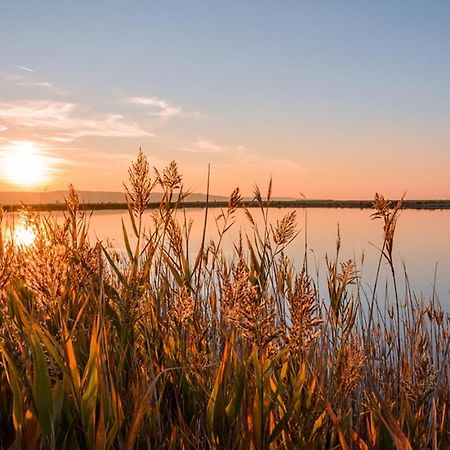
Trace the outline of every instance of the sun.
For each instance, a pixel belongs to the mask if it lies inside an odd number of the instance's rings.
[[[12,145],[3,151],[1,163],[4,178],[11,184],[26,186],[35,186],[44,183],[48,178],[50,169],[48,159],[35,145],[33,142],[21,142],[13,142]]]

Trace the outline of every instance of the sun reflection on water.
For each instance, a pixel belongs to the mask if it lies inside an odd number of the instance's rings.
[[[31,219],[27,212],[21,212],[15,217],[13,216],[6,224],[3,231],[3,235],[7,244],[11,244],[16,247],[25,248],[31,247],[36,241],[38,232],[36,223]]]
[[[18,223],[14,226],[13,237],[13,242],[17,245],[27,247],[31,246],[34,242],[36,238],[36,233],[32,225],[28,223],[24,219],[20,219]]]

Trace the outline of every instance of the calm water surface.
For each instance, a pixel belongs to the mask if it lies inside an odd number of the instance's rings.
[[[394,245],[394,256],[397,268],[400,294],[405,293],[405,281],[403,264],[406,268],[411,286],[416,296],[427,299],[433,295],[433,285],[436,274],[435,294],[446,310],[450,311],[450,210],[440,211],[403,210],[400,215]],[[319,286],[325,290],[325,256],[335,257],[337,230],[339,224],[341,239],[340,260],[354,259],[361,273],[364,287],[369,295],[373,286],[379,257],[379,249],[383,244],[382,221],[370,219],[371,211],[351,209],[308,209],[307,214],[307,228],[308,264],[311,272],[319,274]],[[91,219],[91,239],[110,240],[113,246],[120,250],[124,249],[121,220],[130,228],[127,211],[95,211]],[[302,267],[305,250],[305,210],[297,209],[297,221],[301,232],[294,242],[288,247],[286,254],[291,257],[298,268]],[[223,244],[224,252],[231,254],[240,232],[251,234],[251,226],[243,211],[239,210],[233,227],[229,230]],[[201,243],[204,209],[187,209],[186,220],[193,220],[190,245],[190,251],[195,255]],[[208,221],[207,236],[208,240],[218,238],[214,218],[219,215],[220,210],[210,208]],[[293,209],[274,209],[269,209],[269,221],[274,224]],[[380,278],[380,289],[384,289],[385,281],[390,279],[388,268],[383,261]],[[262,226],[261,216],[257,209],[250,210],[258,225]],[[151,210],[145,214],[147,227],[151,226]],[[185,220],[180,213],[179,220]]]

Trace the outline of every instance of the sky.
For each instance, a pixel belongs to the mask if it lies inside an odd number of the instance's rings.
[[[5,168],[6,156],[30,147],[45,158],[46,175],[31,188],[39,190],[65,189],[70,182],[81,190],[122,190],[128,167],[141,147],[152,165],[160,169],[175,159],[183,175],[185,187],[195,192],[205,192],[208,163],[211,167],[211,193],[227,195],[237,186],[248,196],[256,183],[264,190],[272,176],[275,196],[348,199],[372,198],[376,191],[393,198],[450,198],[450,1],[226,1],[76,1],[0,2],[0,157]],[[30,186],[19,185],[2,170],[0,176],[0,190],[31,190]],[[33,180],[34,160],[30,159],[26,177]]]

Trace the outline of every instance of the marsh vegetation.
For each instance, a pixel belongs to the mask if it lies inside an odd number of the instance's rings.
[[[162,171],[152,171],[142,152],[128,170],[127,201],[131,227],[123,225],[124,253],[115,252],[105,244],[88,240],[89,214],[81,208],[76,190],[70,188],[63,221],[28,211],[26,225],[35,235],[25,246],[3,221],[0,237],[0,442],[2,448],[104,449],[160,448],[349,449],[448,449],[450,445],[449,318],[433,295],[427,302],[398,287],[396,266],[392,257],[401,203],[392,204],[379,195],[375,196],[373,218],[379,221],[385,237],[380,244],[379,262],[389,266],[392,297],[387,305],[377,297],[377,284],[386,282],[377,277],[371,295],[362,295],[360,274],[353,260],[340,260],[340,239],[338,235],[335,254],[326,260],[328,293],[318,293],[317,282],[306,261],[296,268],[284,251],[300,231],[294,212],[271,224],[270,215],[271,184],[265,196],[256,186],[253,198],[259,207],[245,210],[251,231],[237,238],[231,255],[222,251],[223,239],[232,226],[242,197],[236,188],[223,210],[205,209],[205,218],[214,213],[218,239],[208,242],[204,231],[199,248],[190,248],[191,223],[185,217],[183,205],[187,198],[177,166],[174,161]],[[159,208],[147,211],[151,192],[157,188],[164,192]]]

